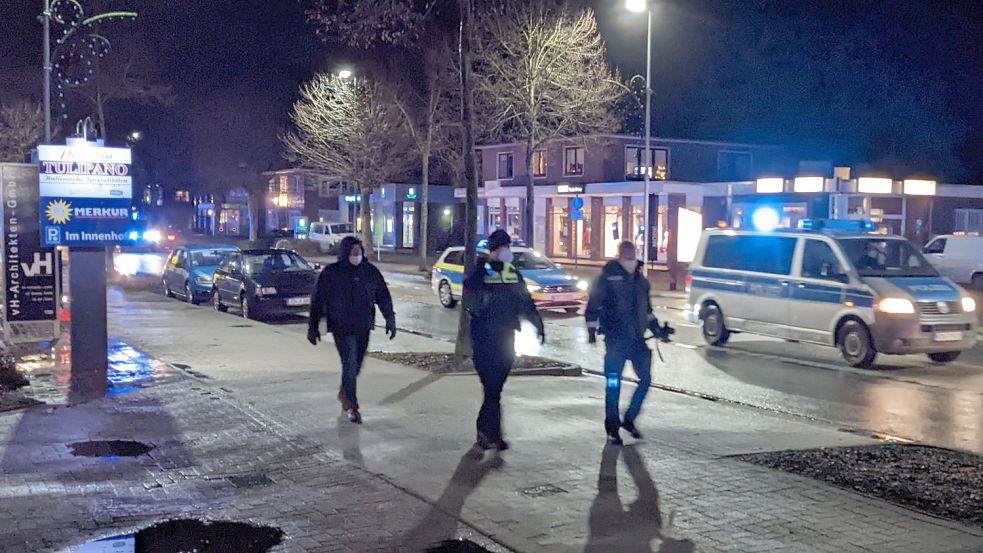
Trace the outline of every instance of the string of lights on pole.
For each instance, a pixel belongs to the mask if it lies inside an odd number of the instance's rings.
[[[60,31],[60,35],[56,40],[57,48],[54,54],[53,66],[58,97],[63,119],[68,117],[65,96],[65,88],[79,88],[87,84],[95,73],[95,63],[107,56],[111,48],[111,43],[107,38],[94,32],[90,32],[96,24],[122,20],[131,20],[137,17],[136,12],[118,11],[108,12],[89,17],[85,16],[84,8],[78,0],[54,0],[50,7],[50,19]]]

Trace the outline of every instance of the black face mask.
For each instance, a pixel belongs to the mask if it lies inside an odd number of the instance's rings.
[[[497,272],[501,272],[504,268],[504,262],[497,260],[489,260],[489,265],[493,270]]]

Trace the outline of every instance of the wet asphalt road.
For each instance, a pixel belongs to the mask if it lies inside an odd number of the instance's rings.
[[[677,328],[674,344],[661,346],[664,363],[655,357],[653,365],[653,383],[660,387],[825,421],[849,429],[874,431],[896,437],[983,454],[983,351],[979,347],[965,354],[955,363],[943,366],[931,364],[924,356],[881,356],[877,370],[854,369],[842,364],[835,349],[754,337],[735,336],[727,348],[706,347],[697,328],[683,321],[676,310],[660,308],[657,314]],[[400,330],[450,341],[454,340],[460,310],[440,307],[423,276],[388,273],[386,277],[392,289]],[[526,354],[536,354],[572,363],[597,371],[602,367],[603,344],[588,345],[581,316],[547,311],[547,344],[540,348],[530,328],[520,335],[516,349]],[[127,290],[158,291],[158,279],[140,273],[156,271],[162,264],[159,254],[131,254],[140,259],[125,262],[139,267]],[[273,322],[288,326],[304,334],[306,319]],[[657,406],[649,405],[648,416],[657,417]]]

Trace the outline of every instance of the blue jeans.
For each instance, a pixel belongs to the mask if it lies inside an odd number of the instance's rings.
[[[605,427],[608,432],[616,431],[620,427],[621,421],[619,408],[620,392],[623,371],[626,361],[631,361],[639,382],[624,418],[625,423],[633,423],[638,415],[651,383],[651,351],[642,339],[635,340],[619,338],[613,339],[608,338],[606,342],[606,348],[604,360],[604,371],[606,379],[605,410]]]
[[[342,368],[341,389],[343,394],[353,407],[358,408],[357,391],[357,380],[369,342],[369,330],[363,332],[351,333],[334,333],[334,340],[341,360]]]

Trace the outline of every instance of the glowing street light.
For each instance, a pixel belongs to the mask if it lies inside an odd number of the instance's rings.
[[[349,79],[353,74],[351,70],[347,69],[344,69],[339,71],[338,76],[341,79],[346,80],[344,79]]]
[[[626,0],[626,7],[629,11],[637,13],[647,13],[646,69],[645,80],[645,152],[642,158],[646,166],[643,172],[644,180],[644,222],[643,274],[648,277],[649,253],[651,247],[650,216],[650,174],[654,165],[651,147],[651,51],[652,25],[652,11],[649,6],[647,0]]]

